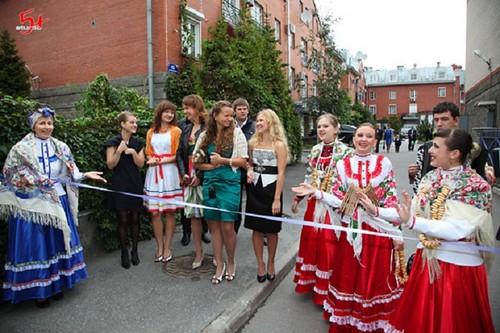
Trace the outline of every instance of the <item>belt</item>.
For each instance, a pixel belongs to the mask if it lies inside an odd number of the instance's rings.
[[[261,174],[269,174],[274,175],[278,174],[278,168],[273,166],[265,166],[258,165],[254,166],[254,171]]]
[[[163,165],[159,164],[155,176],[155,181],[156,185],[158,182],[158,178],[163,179],[164,179],[163,171],[162,166]],[[172,154],[155,154],[152,156],[160,160],[165,157],[171,157],[174,155]]]

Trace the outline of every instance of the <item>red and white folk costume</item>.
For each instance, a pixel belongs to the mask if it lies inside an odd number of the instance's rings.
[[[328,292],[328,280],[332,273],[331,260],[334,250],[334,243],[338,241],[333,230],[304,226],[302,229],[296,263],[294,279],[296,286],[295,291],[299,293],[306,293],[314,291],[313,302],[321,306]],[[312,148],[307,164],[305,182],[328,193],[335,179],[334,175],[336,163],[350,151],[349,147],[338,140],[331,144],[320,143]],[[304,220],[319,223],[330,224],[331,207],[322,203],[313,196],[310,196],[307,201],[307,207]],[[300,201],[303,197],[296,197],[295,201]]]
[[[400,297],[403,289],[397,280],[393,252],[393,238],[349,232],[337,232],[338,241],[332,263],[334,270],[329,280],[328,294],[324,304],[324,318],[331,322],[330,332],[347,330],[369,332],[380,330],[384,328]],[[316,191],[315,196],[324,203],[334,207],[340,207],[350,186],[363,190],[372,187],[371,193],[377,207],[377,216],[369,215],[359,204],[355,205],[352,215],[343,214],[336,210],[333,220],[345,227],[360,230],[364,230],[392,235],[397,240],[402,240],[402,232],[399,224],[386,221],[401,221],[394,207],[397,202],[397,192],[394,174],[390,160],[386,157],[368,154],[364,156],[356,155],[349,155],[337,163],[337,178],[331,194]]]
[[[419,186],[419,190],[412,202],[412,216],[408,222],[409,228],[421,233],[419,243],[408,282],[397,309],[390,320],[385,332],[403,332],[407,333],[426,332],[462,333],[469,332],[494,332],[488,293],[486,270],[491,263],[492,253],[481,251],[468,245],[493,246],[493,231],[491,211],[492,196],[490,186],[474,171],[466,167],[458,167],[446,171],[439,168],[424,176]],[[435,238],[444,240],[437,245]]]

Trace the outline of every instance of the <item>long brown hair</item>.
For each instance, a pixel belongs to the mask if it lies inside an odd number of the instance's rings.
[[[205,123],[206,120],[208,115],[205,109],[204,102],[202,98],[200,96],[196,95],[189,95],[184,97],[182,101],[182,105],[185,105],[194,108],[197,112],[198,117],[201,124]]]
[[[153,124],[152,122],[151,128],[153,128],[155,133],[159,132],[161,128],[161,121],[162,113],[169,110],[173,112],[174,113],[174,117],[170,123],[170,125],[174,126],[177,125],[177,118],[176,105],[171,102],[167,100],[166,100],[164,101],[163,101],[156,107],[154,117]]]
[[[223,107],[228,107],[232,109],[231,103],[227,101],[221,100],[213,104],[210,115],[208,118],[204,139],[200,145],[200,150],[206,151],[206,149],[213,141],[215,144],[215,152],[219,153],[222,157],[229,149],[233,148],[233,138],[235,126],[233,121],[229,127],[223,129],[219,134],[218,130],[217,125],[215,118],[221,112]]]

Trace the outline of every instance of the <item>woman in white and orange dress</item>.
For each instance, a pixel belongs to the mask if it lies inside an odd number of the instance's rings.
[[[402,234],[400,224],[386,221],[401,222],[395,207],[398,201],[394,172],[390,161],[387,157],[370,154],[376,142],[375,129],[371,123],[364,123],[357,127],[353,139],[356,153],[346,155],[336,166],[336,179],[331,190],[324,192],[305,183],[293,189],[298,195],[313,195],[320,201],[336,209],[333,213],[338,214],[342,226],[351,229],[346,232],[342,231],[335,246],[335,254],[332,260],[332,265],[335,269],[329,280],[328,294],[324,303],[324,318],[330,321],[330,332],[357,331],[374,332],[383,330],[395,308],[402,292],[403,277],[401,272],[402,267],[395,262],[396,251],[403,250]],[[357,192],[365,192],[377,208],[375,214],[368,214],[358,202]],[[365,234],[353,230],[382,233],[388,236]]]
[[[172,241],[176,223],[175,212],[180,206],[170,201],[173,200],[183,201],[183,193],[180,184],[179,173],[176,161],[176,154],[179,144],[181,130],[176,126],[177,118],[175,105],[168,101],[162,101],[156,108],[153,123],[147,133],[146,142],[146,153],[148,169],[145,180],[144,193],[148,198],[143,201],[146,208],[151,214],[154,234],[157,244],[157,250],[154,261],[166,263],[172,259]],[[162,214],[165,214],[165,231],[163,232]],[[160,199],[169,199],[169,202]],[[166,236],[164,241],[163,234]]]
[[[434,135],[433,145],[429,150],[431,165],[437,168],[425,175],[419,185],[418,193],[411,202],[406,192],[399,213],[406,227],[419,233],[420,240],[413,263],[409,279],[397,308],[386,328],[386,332],[451,332],[455,333],[476,332],[494,332],[488,292],[488,285],[486,272],[493,258],[490,252],[482,251],[474,246],[493,247],[492,202],[492,194],[490,185],[466,164],[466,159],[473,146],[471,135],[461,129],[444,129]],[[374,210],[373,206],[366,202],[367,210]]]
[[[337,237],[332,229],[315,228],[311,226],[303,226],[301,234],[299,248],[296,260],[294,280],[296,284],[295,292],[306,293],[314,291],[313,300],[315,304],[322,305],[328,291],[328,282],[332,272],[331,261],[334,250],[333,244],[337,241]],[[351,149],[337,139],[339,131],[339,123],[337,117],[331,114],[324,114],[317,119],[317,135],[321,142],[313,147],[307,163],[305,182],[328,192],[333,183],[336,163],[348,153]],[[307,200],[307,207],[304,220],[319,223],[330,224],[330,207],[322,203],[313,196],[309,196]],[[293,214],[298,212],[297,207],[304,197],[296,195],[292,208]]]

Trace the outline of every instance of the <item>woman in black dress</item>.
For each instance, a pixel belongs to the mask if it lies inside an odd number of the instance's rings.
[[[280,215],[282,211],[282,192],[288,155],[288,146],[284,130],[279,118],[274,111],[267,109],[258,113],[256,121],[256,132],[249,141],[250,166],[247,173],[247,199],[246,212],[261,215]],[[278,242],[278,234],[281,230],[281,223],[263,218],[259,218],[252,216],[245,216],[245,227],[253,230],[252,239],[258,266],[257,281],[263,283],[266,279],[272,281],[275,277],[275,258]],[[264,232],[267,236],[267,246],[268,250],[267,271],[263,258]]]
[[[143,194],[143,180],[141,175],[139,169],[144,166],[144,141],[133,137],[137,129],[137,119],[130,111],[124,111],[118,115],[117,119],[121,130],[120,134],[110,139],[106,144],[106,160],[108,168],[113,171],[109,188],[116,191],[127,192],[137,194]],[[118,217],[118,232],[120,244],[122,251],[122,266],[126,269],[130,268],[130,259],[127,248],[128,229],[130,224],[132,242],[131,263],[136,266],[139,264],[138,250],[139,228],[139,214],[143,208],[143,199],[138,197],[130,196],[112,192],[108,198],[108,209],[117,211]]]

